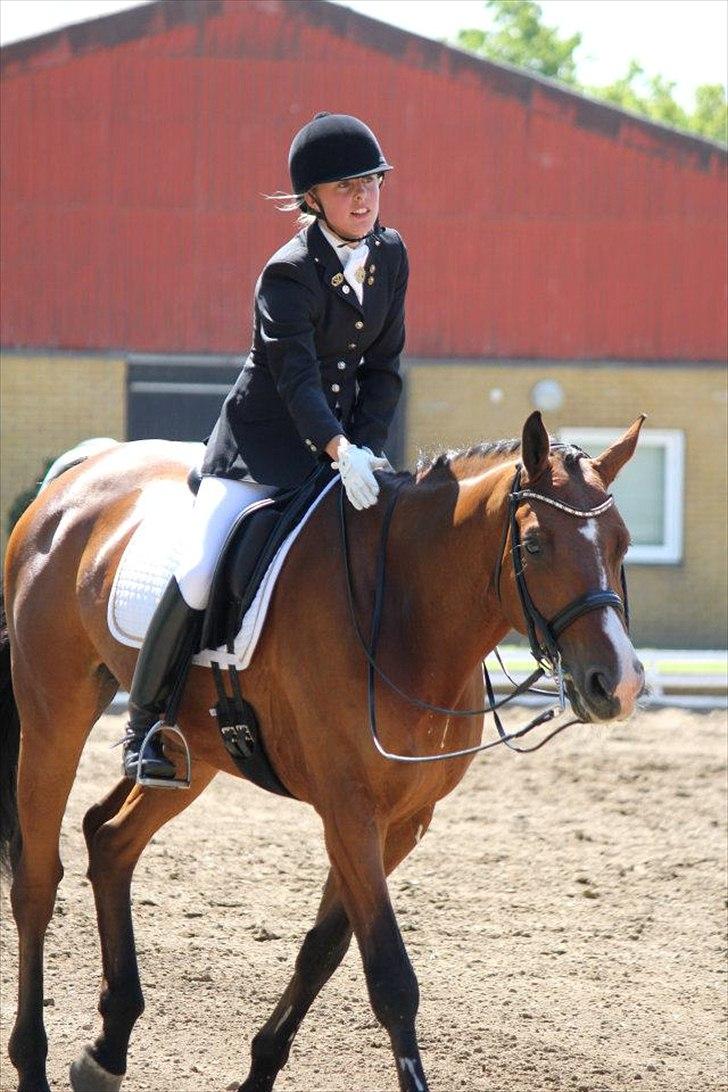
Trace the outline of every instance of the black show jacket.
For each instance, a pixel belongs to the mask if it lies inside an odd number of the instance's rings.
[[[315,222],[300,232],[270,259],[256,284],[253,346],[239,377],[227,397],[208,443],[202,468],[202,474],[249,480],[280,487],[299,484],[314,470],[329,440],[341,432],[353,443],[381,453],[401,390],[399,367],[404,341],[404,302],[408,277],[407,249],[396,230],[378,227],[369,238],[362,306],[343,277],[341,262]]]

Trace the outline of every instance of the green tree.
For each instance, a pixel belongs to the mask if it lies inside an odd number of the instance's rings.
[[[594,97],[600,98],[626,109],[674,127],[686,129],[689,125],[689,117],[687,113],[674,98],[673,91],[676,83],[664,80],[661,76],[649,77],[637,60],[632,60],[625,76],[606,86],[585,88],[586,92]]]
[[[720,84],[703,84],[696,89],[696,107],[690,119],[691,129],[708,138],[728,145],[728,105],[725,87]]]
[[[557,29],[541,24],[542,10],[534,0],[486,0],[485,7],[493,13],[495,30],[467,29],[459,31],[458,45],[491,58],[534,70],[545,76],[573,85],[577,83],[574,54],[581,42],[581,35],[577,34],[569,38],[560,38]]]
[[[728,143],[728,106],[724,87],[719,84],[705,84],[696,89],[695,106],[692,112],[684,108],[674,97],[675,82],[658,75],[648,75],[638,61],[632,60],[625,75],[607,86],[591,87],[583,85],[578,78],[575,54],[583,39],[579,33],[569,38],[560,37],[558,28],[545,26],[541,23],[542,9],[532,0],[486,0],[485,7],[492,15],[493,30],[467,29],[459,31],[457,43],[462,47],[489,58],[526,68],[559,81],[574,89],[669,126],[698,134],[719,142]]]
[[[30,505],[37,495],[41,484],[46,474],[55,460],[55,457],[47,457],[39,476],[33,485],[16,496],[11,504],[6,517],[6,529],[8,536],[24,512]]]

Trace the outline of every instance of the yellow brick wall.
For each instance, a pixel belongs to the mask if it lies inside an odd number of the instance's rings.
[[[108,436],[122,441],[126,435],[125,360],[78,355],[3,352],[0,357],[0,515],[2,522],[1,542],[3,551],[7,538],[7,514],[16,496],[33,485],[49,456],[54,458],[82,440],[96,436]]]
[[[543,415],[547,428],[554,433],[564,427],[626,428],[641,411],[648,414],[647,428],[682,429],[685,435],[685,496],[683,561],[675,565],[631,565],[628,572],[635,641],[643,646],[725,648],[728,610],[726,583],[726,375],[721,367],[622,366],[478,363],[410,363],[408,371],[407,460],[413,466],[420,453],[432,454],[445,449],[464,447],[476,442],[520,435],[524,420],[533,409],[530,390],[541,378],[557,379],[565,394],[561,409]]]
[[[712,367],[592,366],[409,362],[405,453],[412,466],[420,453],[431,454],[484,440],[518,436],[532,406],[531,389],[540,378],[557,379],[565,393],[562,409],[543,416],[552,433],[563,427],[625,428],[642,410],[649,415],[647,427],[683,429],[686,441],[684,547],[680,565],[631,565],[628,572],[636,643],[661,647],[725,647],[728,607],[726,584],[726,383],[724,370]],[[0,358],[0,509],[4,549],[8,508],[18,493],[32,485],[48,457],[54,457],[90,436],[126,437],[126,365],[122,358],[4,352]]]

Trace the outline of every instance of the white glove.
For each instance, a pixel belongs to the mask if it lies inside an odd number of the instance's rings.
[[[372,471],[389,469],[389,464],[386,458],[374,456],[368,449],[350,445],[339,447],[338,460],[332,464],[334,468],[338,467],[347,496],[353,507],[358,510],[366,509],[376,503],[379,492],[379,485]]]

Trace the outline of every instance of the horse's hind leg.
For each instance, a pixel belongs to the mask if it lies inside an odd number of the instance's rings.
[[[34,669],[18,655],[13,664],[13,680],[22,729],[17,782],[19,845],[14,854],[11,902],[19,936],[19,977],[17,1018],[9,1043],[9,1055],[19,1074],[19,1092],[44,1092],[48,1087],[45,1070],[47,1042],[43,1018],[43,963],[44,941],[63,871],[59,854],[59,834],[64,811],[85,739],[116,687],[107,675],[90,676],[87,667],[75,676],[82,680],[73,686],[42,687]]]
[[[279,1071],[287,1062],[292,1042],[306,1014],[321,990],[340,964],[349,946],[352,929],[341,901],[332,870],[328,877],[314,927],[307,934],[296,961],[295,972],[269,1020],[254,1038],[251,1047],[252,1063],[250,1073],[238,1092],[270,1092]],[[384,849],[384,867],[388,875],[406,857],[428,826],[432,815],[432,807],[389,830]]]
[[[103,977],[99,1008],[103,1023],[102,1031],[92,1046],[85,1049],[70,1071],[74,1092],[96,1092],[119,1089],[125,1071],[128,1046],[133,1027],[144,1007],[134,940],[130,893],[133,871],[140,856],[153,834],[172,818],[180,813],[205,789],[215,774],[215,769],[196,760],[190,788],[188,792],[148,790],[124,781],[100,804],[91,809],[83,822],[89,851],[89,875],[94,891],[102,953]]]

